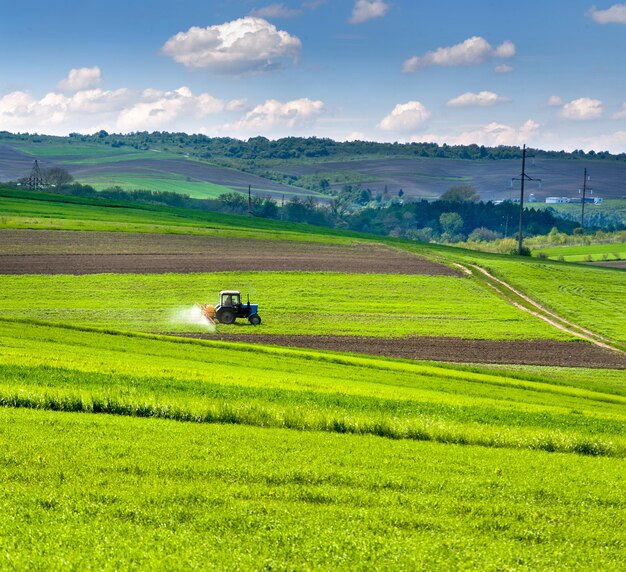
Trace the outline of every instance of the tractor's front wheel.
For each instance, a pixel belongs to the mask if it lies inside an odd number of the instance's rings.
[[[224,324],[230,324],[234,323],[236,317],[234,312],[228,309],[225,309],[220,312],[218,316],[217,316],[220,322]]]
[[[248,320],[252,325],[256,326],[261,324],[261,317],[257,314],[253,314],[248,317]]]

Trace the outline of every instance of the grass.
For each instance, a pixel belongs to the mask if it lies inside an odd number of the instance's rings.
[[[454,366],[295,349],[175,338],[117,331],[121,329],[163,331],[171,310],[199,299],[211,301],[223,283],[251,292],[265,319],[258,332],[393,335],[416,332],[504,337],[556,335],[548,327],[513,308],[474,278],[286,273],[184,275],[0,276],[0,387],[0,569],[88,568],[123,569],[203,568],[228,570],[347,569],[621,570],[626,553],[625,461],[626,457],[626,377],[623,371],[520,366]],[[363,235],[247,218],[80,199],[0,193],[0,227],[120,230],[272,238],[321,242],[366,240]],[[623,338],[624,272],[384,240],[435,259],[479,264],[569,317],[616,339]],[[60,324],[38,323],[34,317]]]
[[[56,230],[74,230],[207,235],[257,237],[272,239],[301,240],[306,241],[352,243],[355,238],[372,238],[364,234],[302,224],[180,208],[158,206],[97,198],[88,198],[42,193],[0,188],[0,228],[22,228]]]
[[[377,358],[345,356],[312,351],[133,335],[124,335],[22,322],[3,322],[0,338],[0,402],[5,406],[73,411],[116,413],[120,415],[158,417],[201,423],[227,423],[317,431],[378,435],[392,438],[512,448],[524,448],[625,456],[626,399],[619,384],[607,394],[597,382],[608,383],[601,372],[589,372],[587,382],[573,383],[562,377],[557,381],[521,374],[511,377],[504,373]]]
[[[585,204],[585,219],[591,216],[598,214],[616,217],[623,222],[626,222],[626,198],[606,198],[601,204]],[[561,213],[566,213],[580,220],[581,208],[581,204],[549,204],[535,203],[533,208],[551,208]]]
[[[127,190],[142,190],[149,189],[155,191],[165,191],[186,194],[194,198],[215,198],[222,194],[232,192],[234,188],[199,180],[189,180],[183,175],[158,173],[153,176],[139,175],[131,173],[117,173],[109,175],[105,174],[85,175],[78,177],[79,182],[93,186],[97,190],[101,190],[115,186],[119,186]]]
[[[2,421],[0,464],[0,539],[0,567],[17,569],[30,568],[172,569],[178,567],[229,570],[287,569],[483,569],[620,570],[624,549],[623,461],[525,451],[495,450],[341,435],[326,435],[233,426],[191,426],[174,422],[50,412],[0,410]]]
[[[19,228],[176,233],[313,241],[350,243],[356,240],[375,240],[431,258],[448,262],[462,262],[479,264],[561,315],[621,343],[626,342],[626,323],[622,309],[626,304],[624,297],[624,272],[616,269],[597,268],[483,253],[435,245],[427,245],[305,225],[161,207],[141,206],[107,201],[41,194],[35,196],[23,191],[0,190],[0,228]]]
[[[487,339],[572,339],[566,335],[512,306],[476,281],[458,277],[409,275],[368,275],[332,273],[281,272],[250,272],[242,273],[114,275],[110,274],[76,276],[58,275],[1,276],[0,317],[25,318],[146,332],[206,331],[206,328],[176,321],[176,314],[182,309],[192,307],[195,302],[215,303],[219,290],[233,288],[250,295],[253,302],[260,304],[260,313],[264,320],[260,327],[252,327],[244,321],[238,326],[218,326],[218,331],[226,333],[307,334],[365,335],[379,337],[395,337],[419,335]]]
[[[556,261],[484,253],[440,246],[405,243],[396,243],[398,247],[426,256],[445,261],[479,265],[497,277],[505,281],[554,312],[619,344],[626,348],[626,316],[622,310],[626,305],[626,275],[623,270],[565,263]]]
[[[543,255],[551,259],[563,260],[569,262],[592,261],[599,261],[622,260],[626,259],[626,243],[614,243],[610,244],[599,244],[585,245],[565,246],[549,248],[542,248],[533,253],[534,257]]]
[[[613,372],[584,370],[584,375],[549,367],[508,373],[294,350],[136,336],[6,321],[0,323],[0,420],[0,566],[4,568],[176,568],[261,569],[391,568],[396,569],[620,569],[625,544],[624,457],[626,453],[626,392]]]
[[[490,261],[489,266],[512,283],[521,286],[524,291],[553,310],[579,324],[622,344],[626,343],[626,317],[622,309],[626,306],[626,274],[618,269],[601,268],[545,262],[523,261],[502,258],[496,262]]]
[[[30,143],[23,144],[11,142],[10,146],[23,153],[38,157],[72,158],[72,157],[88,159],[93,158],[99,160],[117,156],[121,157],[142,155],[146,152],[136,150],[130,147],[123,146],[119,147],[113,147],[106,145],[101,145],[81,143],[59,144],[50,144],[48,143],[41,145]]]

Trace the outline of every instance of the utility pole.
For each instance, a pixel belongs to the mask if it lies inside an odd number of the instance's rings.
[[[39,191],[43,186],[43,177],[37,161],[35,159],[34,164],[29,177],[27,181],[27,185],[30,191]]]
[[[251,185],[249,185],[248,192],[248,215],[251,216],[252,216],[253,212],[252,210],[251,191]]]
[[[582,191],[581,212],[581,223],[580,225],[583,230],[584,228],[584,214],[585,204],[586,190],[586,186],[588,178],[587,174],[587,170],[585,167],[584,172],[584,178]]]
[[[519,223],[518,244],[518,255],[522,255],[523,249],[523,220],[524,198],[524,187],[526,181],[541,181],[541,179],[533,179],[525,173],[526,157],[526,147],[525,143],[523,147],[522,164],[522,171],[519,178],[514,178],[510,181],[515,181],[519,180],[521,182],[520,189]]]

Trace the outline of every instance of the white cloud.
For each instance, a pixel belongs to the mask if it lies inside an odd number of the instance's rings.
[[[515,45],[510,41],[506,41],[496,48],[494,53],[496,57],[504,59],[509,59],[515,56],[516,52]]]
[[[395,132],[408,132],[416,129],[424,125],[430,119],[431,114],[420,101],[410,101],[403,104],[397,104],[391,113],[382,119],[382,121],[378,124],[378,128],[384,131]]]
[[[620,24],[626,24],[626,3],[616,4],[605,10],[598,10],[594,5],[588,13],[588,14],[596,23],[603,24],[615,23]]]
[[[18,91],[10,93],[0,99],[0,123],[3,129],[11,129],[15,130],[26,129],[42,132],[71,123],[85,125],[94,122],[94,116],[101,118],[110,117],[121,110],[130,101],[131,93],[128,89],[121,89],[113,91],[106,91],[98,89],[80,91],[70,96],[59,93],[50,92],[41,99],[37,99],[25,92]]]
[[[284,102],[273,99],[268,100],[256,106],[235,123],[222,126],[221,130],[226,132],[233,131],[249,133],[253,135],[284,133],[290,133],[311,125],[325,112],[324,102],[320,100],[312,100],[307,97],[295,100]]]
[[[457,135],[450,135],[446,136],[431,134],[413,138],[414,140],[427,141],[457,145],[464,145],[473,144],[489,146],[508,145],[520,145],[526,143],[534,137],[541,126],[533,120],[529,120],[519,127],[493,122],[461,133]]]
[[[563,104],[562,98],[559,96],[553,95],[548,98],[547,103],[548,106],[562,106]]]
[[[615,119],[626,119],[626,103],[623,103],[622,106],[622,110],[619,112],[615,113],[612,117]]]
[[[580,98],[563,105],[559,114],[562,118],[572,120],[589,120],[599,118],[603,112],[603,104],[601,100],[589,98]]]
[[[177,120],[200,119],[208,115],[221,113],[234,102],[227,103],[206,93],[201,93],[196,97],[188,87],[184,86],[174,91],[144,90],[137,102],[121,111],[116,122],[116,128],[123,132],[142,130],[160,129],[174,125]]]
[[[193,69],[208,69],[214,73],[227,74],[237,74],[268,71],[280,67],[283,58],[292,58],[296,61],[301,48],[301,41],[287,32],[279,30],[272,24],[262,18],[247,17],[207,28],[193,27],[186,32],[180,32],[168,40],[162,48],[162,52],[187,67]]]
[[[497,73],[502,74],[510,73],[515,70],[514,69],[513,67],[507,64],[501,64],[497,66],[496,66],[494,71]]]
[[[389,8],[388,4],[381,0],[356,0],[353,9],[351,17],[348,21],[352,24],[360,24],[373,19],[383,17],[387,12]]]
[[[237,99],[229,101],[226,105],[226,111],[241,111],[245,110],[248,104],[248,100],[245,98]]]
[[[185,86],[176,90],[168,91],[149,89],[139,92],[123,89],[107,91],[101,89],[83,90],[69,96],[61,93],[50,92],[40,99],[21,91],[11,92],[0,99],[0,129],[43,132],[54,134],[66,134],[72,131],[91,132],[95,127],[124,132],[139,130],[189,127],[193,128],[198,119],[225,112],[240,111],[245,108],[246,100],[223,101],[206,93],[195,95]]]
[[[406,60],[403,67],[404,72],[414,72],[422,68],[430,66],[463,66],[479,64],[493,58],[512,58],[515,54],[515,46],[511,41],[506,41],[495,49],[483,38],[479,36],[474,36],[459,44],[448,47],[441,47],[434,51],[430,51],[420,57],[414,56]]]
[[[510,99],[489,91],[482,91],[478,93],[467,92],[457,97],[450,100],[446,103],[446,106],[451,107],[487,107],[508,101]]]
[[[100,68],[97,66],[89,68],[88,67],[71,69],[67,77],[58,83],[58,88],[64,91],[78,91],[96,87],[101,83],[102,75]]]

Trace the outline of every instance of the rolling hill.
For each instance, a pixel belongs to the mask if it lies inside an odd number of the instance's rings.
[[[518,182],[511,187],[511,179],[520,175],[521,163],[513,149],[503,154],[503,158],[473,159],[421,156],[409,145],[388,146],[363,143],[364,150],[346,148],[333,154],[306,150],[297,142],[291,142],[290,153],[276,151],[282,158],[266,158],[274,156],[266,149],[269,142],[255,154],[255,140],[245,143],[233,140],[231,145],[211,145],[211,141],[191,144],[192,136],[181,137],[173,144],[174,134],[144,138],[150,145],[134,143],[133,136],[73,137],[20,136],[5,134],[0,136],[0,182],[27,176],[35,158],[45,166],[58,165],[69,171],[79,182],[93,185],[98,189],[118,185],[127,189],[171,190],[199,198],[216,196],[229,191],[246,191],[249,184],[257,194],[268,194],[276,198],[311,195],[323,200],[328,197],[328,191],[338,191],[347,184],[370,189],[373,193],[395,198],[401,189],[407,198],[435,199],[453,185],[470,185],[476,188],[484,201],[512,199],[518,196]],[[537,151],[537,159],[529,159],[528,173],[543,183],[529,183],[526,190],[542,202],[549,196],[577,197],[585,167],[592,176],[591,184],[596,196],[611,199],[626,198],[626,161],[619,158],[608,159],[603,156],[549,153]],[[332,143],[331,149],[335,149],[341,144]]]

